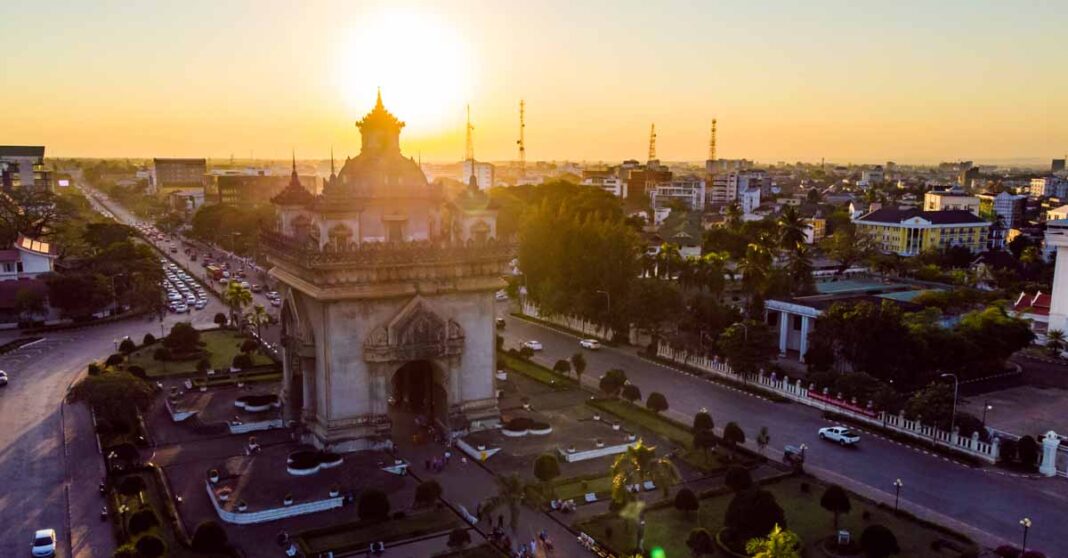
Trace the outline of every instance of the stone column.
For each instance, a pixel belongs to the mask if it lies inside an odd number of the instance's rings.
[[[1054,431],[1048,431],[1042,440],[1042,449],[1043,451],[1041,464],[1039,470],[1040,474],[1049,477],[1053,477],[1057,475],[1056,465],[1056,461],[1060,440]]]
[[[784,311],[780,311],[779,322],[780,329],[779,342],[779,348],[780,356],[785,356],[787,351],[789,328],[789,324],[790,314]]]
[[[808,316],[802,316],[800,345],[800,361],[804,362],[808,347],[808,338],[810,331],[812,318]]]

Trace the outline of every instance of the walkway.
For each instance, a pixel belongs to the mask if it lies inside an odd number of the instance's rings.
[[[106,500],[99,494],[98,484],[104,476],[104,463],[98,449],[88,406],[83,404],[68,405],[63,404],[64,434],[68,461],[78,466],[68,467],[69,506],[72,554],[73,558],[110,558],[114,552],[115,544],[110,521],[100,521],[99,513]]]

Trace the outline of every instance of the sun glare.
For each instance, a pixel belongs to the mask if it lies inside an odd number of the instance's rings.
[[[406,132],[415,134],[437,132],[462,118],[463,108],[471,93],[473,75],[470,50],[462,35],[445,21],[425,12],[407,11],[389,11],[361,21],[354,25],[344,50],[338,75],[343,77],[340,86],[351,109],[360,115],[373,105],[377,88],[381,87],[386,107],[407,123]]]

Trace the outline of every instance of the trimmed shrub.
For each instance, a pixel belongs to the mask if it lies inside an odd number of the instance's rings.
[[[640,390],[635,384],[627,383],[622,388],[620,393],[621,397],[631,403],[633,403],[641,399],[642,395]]]
[[[424,506],[432,504],[438,500],[442,493],[442,488],[438,482],[434,480],[428,480],[420,483],[416,488],[414,499],[416,506]]]
[[[201,553],[222,553],[227,549],[228,543],[228,538],[225,530],[220,524],[213,520],[207,520],[200,523],[196,528],[191,540],[191,546],[194,551]]]
[[[531,429],[534,424],[533,420],[527,417],[516,417],[507,421],[505,425],[505,430],[516,431],[522,431]]]
[[[159,520],[155,512],[149,508],[145,508],[133,513],[128,520],[128,529],[131,534],[137,534],[148,530],[155,526],[159,525]]]
[[[123,363],[125,357],[121,354],[116,353],[111,355],[106,359],[105,364],[106,367],[110,367],[117,366]]]
[[[228,321],[227,317],[224,313],[220,312],[215,314],[213,321],[216,324],[221,328],[226,326]]]
[[[681,488],[676,494],[674,501],[674,507],[678,510],[688,515],[693,512],[698,510],[700,506],[698,499],[694,492],[688,488]]]
[[[156,342],[156,338],[150,333],[146,333],[143,338],[142,343],[143,347],[144,346],[150,345]]]
[[[896,537],[890,529],[880,524],[874,524],[865,528],[860,537],[859,543],[863,551],[866,558],[887,558],[892,555],[901,552]]]
[[[558,477],[561,474],[559,461],[555,454],[549,453],[545,453],[538,456],[535,460],[533,467],[534,476],[541,481],[547,483]]]
[[[696,557],[713,554],[715,549],[715,544],[714,539],[709,531],[703,528],[694,528],[689,534],[686,541],[686,546],[690,549],[692,554]]]
[[[129,338],[125,338],[119,345],[119,350],[124,354],[128,354],[136,350],[136,344]]]
[[[147,379],[147,374],[144,368],[140,366],[135,365],[127,366],[127,371],[136,377],[143,379]]]
[[[88,375],[93,376],[99,375],[102,371],[102,367],[97,363],[93,362],[88,365],[87,371]]]
[[[247,353],[243,353],[236,355],[233,359],[232,364],[234,368],[241,369],[247,369],[252,367],[253,363],[251,358]]]
[[[146,488],[146,484],[143,478],[137,475],[131,475],[123,478],[118,485],[118,490],[120,494],[127,496],[135,496]]]
[[[387,495],[380,490],[371,488],[364,491],[360,494],[357,504],[357,514],[360,519],[364,521],[379,521],[384,520],[389,517],[390,507],[390,503]]]
[[[746,468],[736,465],[732,465],[727,470],[725,476],[725,485],[735,492],[737,492],[751,488],[753,483],[750,473]]]
[[[696,432],[702,430],[712,430],[714,427],[714,423],[710,414],[704,410],[695,414],[693,420],[692,429]]]
[[[144,535],[136,541],[135,546],[140,557],[145,558],[158,558],[162,556],[166,553],[166,546],[163,540],[156,536],[152,535]]]
[[[742,544],[753,538],[766,536],[777,525],[786,529],[787,525],[784,511],[770,492],[759,488],[751,488],[736,494],[729,503],[725,514],[724,525],[730,530],[729,535],[732,541]]]
[[[668,409],[668,402],[666,398],[662,393],[656,392],[651,392],[646,402],[646,407],[654,412],[658,414]]]
[[[259,344],[255,340],[251,339],[245,339],[240,346],[240,351],[243,353],[251,353],[259,348]]]

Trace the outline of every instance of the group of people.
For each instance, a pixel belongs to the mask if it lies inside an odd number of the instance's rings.
[[[503,526],[503,516],[498,516],[498,522],[494,524],[489,538],[491,543],[509,553],[510,558],[541,558],[553,553],[554,549],[553,543],[547,532],[543,530],[538,534],[537,538],[533,538],[527,543],[520,543],[517,547],[513,547],[513,539],[505,533]]]

